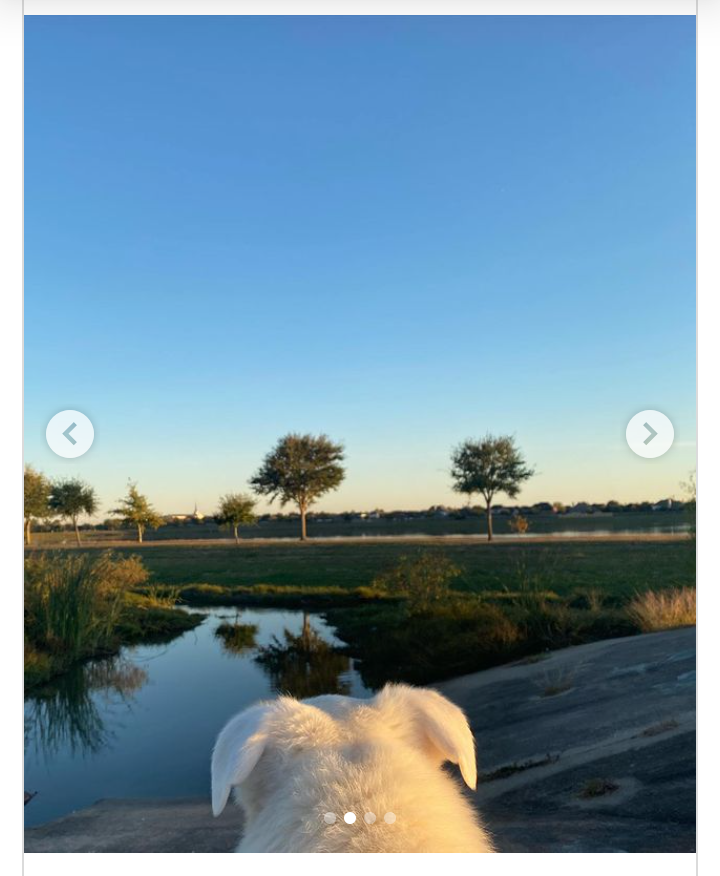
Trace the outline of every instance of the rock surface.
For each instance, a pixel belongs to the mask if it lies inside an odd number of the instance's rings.
[[[539,660],[522,662],[459,678],[436,686],[468,713],[477,741],[481,781],[474,799],[502,852],[691,852],[695,850],[695,628],[686,629],[600,642],[551,653]],[[228,852],[237,844],[242,828],[241,812],[229,806],[218,820],[212,817],[208,800],[197,798],[105,800],[48,824],[26,830],[25,847],[27,852]]]

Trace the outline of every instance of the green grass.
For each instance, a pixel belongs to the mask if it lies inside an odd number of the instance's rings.
[[[575,644],[641,632],[642,626],[627,608],[637,593],[695,586],[695,555],[692,540],[638,540],[513,543],[446,542],[430,544],[463,572],[449,583],[449,592],[431,606],[413,608],[411,599],[390,598],[379,590],[384,575],[404,557],[415,557],[428,546],[422,542],[357,542],[220,545],[199,543],[143,546],[116,550],[115,556],[140,555],[151,579],[134,587],[135,599],[144,600],[169,617],[181,613],[162,607],[176,596],[189,605],[237,604],[294,607],[324,611],[357,664],[365,682],[374,688],[391,679],[423,684]],[[64,556],[99,557],[98,547],[63,551]]]
[[[688,541],[587,541],[511,544],[442,543],[443,554],[464,570],[453,586],[460,591],[476,593],[516,590],[524,578],[543,579],[547,588],[562,597],[583,590],[598,590],[611,597],[628,598],[638,591],[694,584],[694,553]],[[301,543],[231,546],[202,544],[138,546],[131,549],[116,549],[116,555],[139,553],[155,584],[187,586],[200,583],[228,587],[255,587],[260,584],[283,588],[330,588],[346,590],[370,586],[374,578],[398,562],[401,556],[411,554],[423,547],[421,543],[359,543],[315,544]],[[86,548],[82,552],[94,553],[98,548]]]
[[[163,604],[154,593],[148,596],[133,592],[136,588],[147,584],[148,574],[136,556],[116,557],[108,553],[33,552],[26,560],[24,590],[25,688],[31,688],[89,658],[114,654],[124,644],[166,641],[196,625],[202,618]]]

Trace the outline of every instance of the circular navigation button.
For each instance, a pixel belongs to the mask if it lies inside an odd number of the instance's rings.
[[[644,410],[632,417],[626,428],[626,440],[631,450],[639,456],[646,458],[657,458],[666,453],[672,445],[674,440],[674,428],[668,417],[660,412],[653,410]]]
[[[65,458],[76,458],[81,456],[89,450],[94,440],[94,429],[90,420],[81,412],[73,410],[66,410],[57,414],[51,419],[46,428],[46,440],[51,450],[58,455]]]

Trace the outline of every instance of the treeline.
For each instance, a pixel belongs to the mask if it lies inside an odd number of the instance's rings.
[[[337,488],[345,477],[343,446],[330,440],[327,436],[298,435],[293,433],[281,438],[248,483],[256,496],[267,496],[271,503],[278,498],[282,507],[291,502],[297,507],[301,522],[301,539],[307,538],[306,519],[309,508],[324,494]],[[26,544],[31,544],[34,521],[58,519],[73,526],[79,546],[81,542],[79,522],[81,515],[96,515],[99,505],[95,489],[78,478],[51,480],[31,466],[26,466],[24,478],[24,536]],[[111,511],[112,518],[136,529],[138,542],[142,542],[146,529],[158,529],[165,521],[134,483],[129,482],[126,495],[118,500],[120,505]],[[254,510],[258,500],[247,493],[228,493],[220,498],[216,519],[233,530],[237,542],[239,526],[254,524],[257,518]]]
[[[289,433],[280,439],[267,454],[259,468],[248,481],[254,496],[265,496],[271,503],[278,500],[282,508],[291,503],[298,511],[301,541],[307,539],[307,517],[311,507],[324,495],[340,486],[346,475],[344,446],[323,435]],[[481,495],[485,501],[488,538],[492,538],[492,503],[495,495],[503,493],[512,498],[516,498],[522,483],[535,473],[527,465],[511,436],[488,436],[478,440],[468,439],[451,452],[451,472],[453,489],[468,496]],[[29,466],[25,473],[25,497],[24,528],[26,544],[31,542],[33,521],[57,518],[71,524],[80,545],[79,517],[84,514],[92,516],[98,512],[98,501],[94,489],[79,479],[51,481]],[[111,512],[112,517],[136,529],[139,543],[147,528],[157,528],[165,522],[134,483],[129,483],[127,495],[119,500],[120,506]],[[239,526],[256,522],[256,499],[247,493],[230,493],[220,498],[216,519],[233,529],[237,541]]]
[[[613,501],[602,504],[578,503],[572,506],[543,502],[528,506],[498,506],[495,499],[502,495],[514,500],[519,494],[521,486],[536,473],[526,462],[513,437],[487,435],[480,439],[468,439],[453,449],[450,455],[450,473],[452,489],[466,497],[465,507],[433,506],[425,511],[382,511],[313,514],[311,509],[321,497],[340,486],[346,475],[344,446],[326,436],[291,433],[278,440],[249,481],[250,492],[229,492],[219,498],[216,512],[206,518],[190,515],[161,516],[135,483],[129,482],[126,493],[102,525],[90,527],[78,525],[82,515],[96,516],[100,508],[95,489],[78,478],[51,480],[30,466],[25,469],[24,535],[27,545],[32,542],[32,531],[40,521],[45,529],[59,523],[75,531],[77,543],[81,544],[81,528],[134,528],[140,543],[146,531],[170,523],[213,521],[232,530],[237,542],[239,527],[273,519],[298,519],[301,540],[307,539],[307,520],[412,519],[426,517],[449,517],[459,519],[482,515],[486,520],[488,540],[493,536],[493,513],[514,516],[519,532],[529,514],[585,514],[664,510],[676,506],[670,501],[625,504]],[[280,507],[293,506],[293,512],[258,515],[256,507],[260,495],[272,502],[278,500]],[[482,498],[482,506],[472,504],[473,495]]]

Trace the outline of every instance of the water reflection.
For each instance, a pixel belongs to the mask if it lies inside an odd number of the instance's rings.
[[[118,701],[128,705],[147,680],[147,671],[126,659],[114,658],[75,666],[27,699],[25,715],[25,746],[47,758],[64,748],[75,754],[90,754],[98,751],[108,744],[109,738],[102,715],[102,706]]]
[[[209,792],[208,758],[220,730],[233,714],[261,700],[273,697],[278,689],[301,696],[323,692],[342,692],[358,697],[370,696],[352,662],[332,650],[343,648],[321,617],[283,609],[245,609],[238,615],[234,609],[214,607],[201,610],[208,620],[166,645],[150,644],[123,649],[122,659],[86,665],[53,680],[42,690],[35,689],[26,701],[25,787],[38,793],[24,809],[26,826],[38,825],[88,806],[100,799],[116,798],[208,796]],[[254,648],[232,637],[229,650],[215,630],[222,624],[258,627]],[[267,657],[267,667],[255,659],[260,648]]]
[[[225,622],[221,623],[215,630],[214,635],[221,640],[223,649],[227,654],[237,656],[242,655],[256,646],[256,639],[259,629],[256,624],[246,624],[240,623],[241,612],[237,611],[233,623]]]
[[[282,632],[284,642],[275,637],[271,643],[259,648],[255,660],[268,674],[274,692],[293,696],[300,699],[325,694],[350,694],[350,682],[340,677],[350,671],[350,661],[348,657],[340,653],[311,627],[308,615],[304,613],[302,630],[298,636],[286,629]]]

